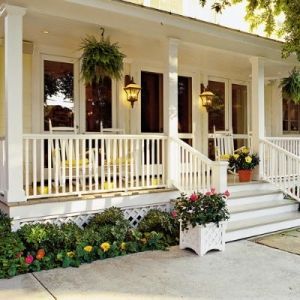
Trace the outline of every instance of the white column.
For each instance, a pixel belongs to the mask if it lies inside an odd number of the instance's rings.
[[[178,137],[178,50],[179,40],[170,38],[167,44],[166,58],[167,62],[165,74],[164,89],[165,93],[164,102],[164,125],[165,131],[169,137],[177,139]],[[170,141],[167,153],[168,173],[167,171],[168,185],[170,186],[177,181],[178,175],[178,168],[179,156],[178,149],[176,143]]]
[[[264,91],[264,63],[262,58],[258,57],[252,57],[250,60],[252,67],[252,102],[251,106],[252,128],[252,143],[253,151],[259,154],[259,140],[265,138],[265,114]],[[258,170],[255,177],[259,174]],[[259,170],[259,168],[256,169]]]
[[[5,37],[5,84],[6,128],[6,153],[7,157],[6,164],[6,186],[5,197],[7,202],[17,202],[26,200],[25,194],[23,188],[23,104],[23,70],[22,53],[23,17],[26,11],[25,8],[14,6],[4,4],[1,8],[1,13],[4,17]]]

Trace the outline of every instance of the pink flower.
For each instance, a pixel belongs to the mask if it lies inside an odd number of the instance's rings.
[[[171,213],[172,217],[175,218],[177,217],[177,213],[174,209]]]
[[[228,197],[230,196],[230,193],[227,189],[224,193],[225,196]]]
[[[207,191],[205,195],[208,196],[214,195],[213,194],[213,193],[209,191],[208,193]]]
[[[215,194],[216,190],[215,188],[211,188],[211,193],[214,194]]]
[[[189,198],[191,202],[194,202],[198,200],[198,195],[194,193],[189,197],[191,198]]]
[[[25,259],[25,261],[27,264],[31,264],[32,263],[34,259],[32,255],[28,255]]]

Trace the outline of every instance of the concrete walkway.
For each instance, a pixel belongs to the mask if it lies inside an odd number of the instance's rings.
[[[20,300],[51,299],[67,300],[86,299],[108,300],[125,299],[131,300],[144,299],[161,299],[165,300],[176,299],[273,299],[299,299],[300,291],[300,256],[274,249],[248,241],[241,241],[227,244],[225,252],[211,252],[204,257],[200,257],[189,251],[183,251],[175,247],[166,252],[159,251],[142,253],[115,258],[83,265],[79,268],[58,269],[20,276],[7,280],[0,280],[0,299]]]

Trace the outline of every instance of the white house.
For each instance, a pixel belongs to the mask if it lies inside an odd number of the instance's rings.
[[[72,219],[79,224],[84,223],[90,215],[113,205],[123,208],[128,218],[135,224],[150,207],[168,208],[167,202],[182,192],[208,189],[213,186],[222,191],[228,189],[234,193],[230,205],[232,212],[232,226],[228,240],[299,225],[300,219],[296,202],[283,199],[283,192],[299,201],[299,173],[300,169],[299,142],[300,118],[298,107],[283,102],[279,82],[298,62],[295,57],[281,60],[281,43],[277,41],[149,7],[149,0],[144,6],[126,1],[92,0],[54,0],[50,1],[20,0],[7,0],[1,5],[0,92],[0,207],[12,217],[16,228],[26,222],[65,222]],[[123,80],[105,80],[101,89],[101,97],[96,97],[98,88],[85,85],[80,75],[81,39],[88,34],[101,37],[100,27],[105,28],[105,35],[118,44],[125,55],[124,75],[130,75],[142,88],[139,98],[132,109],[126,97]],[[251,140],[252,149],[260,154],[261,161],[256,179],[261,180],[247,185],[227,185],[227,163],[211,161],[213,126],[218,130],[231,130],[238,146]],[[212,91],[219,97],[218,109],[207,111],[198,98],[204,87]],[[100,132],[101,123],[104,128],[119,128],[120,134]],[[59,133],[55,130],[56,126],[69,128]],[[49,131],[50,119],[54,128]]]

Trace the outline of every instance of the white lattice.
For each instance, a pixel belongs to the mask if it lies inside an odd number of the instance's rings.
[[[13,230],[16,230],[26,224],[34,224],[41,223],[43,224],[48,223],[55,224],[59,225],[72,222],[77,224],[78,226],[82,228],[88,223],[89,219],[97,213],[102,211],[97,211],[95,212],[81,214],[65,215],[53,216],[42,218],[35,219],[17,220],[13,220]],[[170,211],[170,206],[168,202],[163,204],[152,205],[137,207],[127,207],[121,208],[123,212],[126,219],[128,219],[133,227],[137,227],[139,223],[148,212],[151,209],[158,209],[162,211]]]
[[[225,251],[225,231],[227,223],[225,222],[220,222],[219,227],[214,223],[210,223],[205,225],[198,225],[194,227],[188,225],[188,230],[180,231],[180,249],[190,248],[195,251],[198,255],[202,256],[208,252],[208,251],[213,249],[218,250]]]

